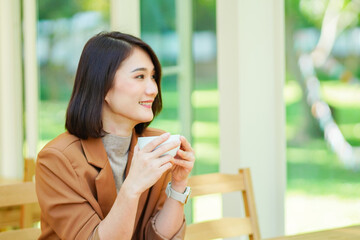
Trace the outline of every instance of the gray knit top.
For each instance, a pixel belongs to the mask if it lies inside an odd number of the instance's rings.
[[[102,139],[112,170],[116,186],[117,192],[119,192],[121,186],[125,178],[125,171],[127,163],[128,157],[128,153],[130,145],[131,139],[131,135],[127,137],[123,137],[112,134],[106,134]]]

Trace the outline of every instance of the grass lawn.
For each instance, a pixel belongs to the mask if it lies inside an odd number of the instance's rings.
[[[286,130],[288,143],[286,152],[287,158],[286,230],[287,234],[310,231],[325,228],[360,223],[359,201],[360,183],[360,172],[356,172],[346,169],[327,145],[322,136],[317,133],[309,133],[299,129],[305,109],[301,107],[300,101],[302,94],[300,89],[295,82],[287,82],[285,89],[286,115],[287,119]],[[193,145],[197,154],[196,174],[218,171],[219,145],[219,132],[217,111],[218,97],[217,89],[204,89],[196,90],[193,94],[192,101],[194,109],[193,140]],[[346,139],[354,146],[360,146],[360,87],[334,82],[324,82],[322,86],[322,94],[332,109],[335,119],[338,123]],[[67,102],[40,102],[40,131],[41,147],[48,141],[64,131],[64,118]],[[180,129],[180,124],[178,120],[178,95],[175,88],[170,89],[163,89],[164,109],[151,126],[158,127],[173,133],[178,133]],[[206,211],[216,205],[221,204],[221,200],[216,196],[211,200],[198,201],[201,206],[195,214],[195,219],[210,218],[222,213],[218,211],[212,212]]]

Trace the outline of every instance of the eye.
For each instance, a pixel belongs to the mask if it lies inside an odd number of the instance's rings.
[[[142,74],[135,76],[135,78],[140,79],[144,79],[144,75]]]
[[[152,79],[156,79],[155,74],[151,76]]]

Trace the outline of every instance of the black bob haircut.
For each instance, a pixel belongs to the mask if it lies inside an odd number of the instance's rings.
[[[151,59],[155,69],[155,79],[158,89],[158,94],[153,102],[152,109],[154,117],[158,115],[162,109],[161,86],[160,88],[161,74],[161,65],[156,55],[149,45],[138,38],[130,35],[113,31],[115,32],[101,32],[90,39],[85,45],[81,55],[76,74],[73,90],[66,114],[66,121],[65,126],[68,132],[82,139],[103,137],[105,133],[102,122],[102,112],[105,96],[112,86],[116,71],[124,60],[131,55],[133,49],[137,47],[145,51]],[[151,122],[140,123],[135,126],[135,130],[137,134],[141,134],[144,130]]]

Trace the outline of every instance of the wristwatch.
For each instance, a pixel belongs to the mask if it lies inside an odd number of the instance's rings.
[[[170,197],[182,203],[182,204],[186,204],[189,197],[191,191],[190,187],[186,187],[184,193],[180,193],[174,190],[171,186],[171,182],[169,182],[165,191],[166,194],[169,199]]]

